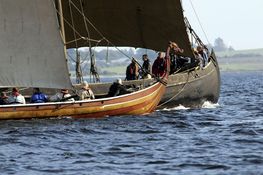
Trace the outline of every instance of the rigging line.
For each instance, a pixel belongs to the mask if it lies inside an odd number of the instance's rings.
[[[168,103],[178,96],[185,88],[187,84],[188,84],[190,71],[186,72],[188,73],[187,80],[185,84],[183,86],[178,93],[177,93],[172,97],[168,100],[157,106],[157,108],[162,106]]]
[[[75,63],[76,63],[75,59],[71,57],[71,56],[68,52],[67,54],[71,60]]]
[[[69,21],[64,18],[64,17],[54,5],[55,10],[65,23],[78,35],[79,39],[76,40],[81,40],[81,39],[85,40],[89,40],[95,42],[101,42],[99,41],[103,40],[104,37],[103,36],[101,40],[90,39],[92,38],[83,37],[83,36],[71,25]],[[65,41],[64,45],[65,43],[65,45],[71,43],[75,41],[73,40],[68,42]]]
[[[74,27],[70,24],[71,23],[67,21],[60,12],[56,9],[56,11],[63,20],[63,21],[67,23],[68,26],[69,24],[69,26],[72,30],[76,32],[76,33],[80,38],[84,39],[86,37],[84,37],[76,30],[74,29],[76,28],[72,28]],[[66,42],[63,44],[68,44]],[[75,42],[73,41],[75,40],[71,41],[71,42]]]
[[[100,42],[101,42],[102,38],[101,40],[97,40],[85,37],[81,37],[67,42],[65,43],[68,44],[79,41],[80,40],[84,40],[88,41],[88,40],[93,42],[97,42],[95,43]]]
[[[103,37],[104,38],[103,34],[99,31],[91,21],[86,17],[84,13],[82,13],[80,9],[74,4],[75,3],[70,0],[70,4],[71,2],[72,4],[76,9],[83,17],[93,28],[97,33],[98,31],[99,36],[100,34],[102,38]]]
[[[94,77],[95,75],[96,81],[100,81],[99,75],[98,74],[96,70],[96,60],[94,58],[95,54],[94,56],[94,53],[92,53],[92,48],[91,48],[92,46],[90,40],[88,40],[89,48],[90,52],[90,56],[91,64],[90,72]],[[82,15],[85,27],[88,37],[89,39],[90,37],[90,33],[86,19],[85,13],[84,12],[82,0],[81,2],[80,0],[81,14]],[[71,3],[73,2],[71,1],[70,1]],[[78,8],[77,10],[79,10]]]
[[[118,48],[104,36],[95,26],[85,15],[85,14],[82,13],[80,9],[75,5],[77,4],[73,4],[75,3],[71,1],[72,4],[76,9],[83,17],[95,30],[103,39],[109,43],[114,47],[121,53],[125,56],[130,59],[132,59],[132,58],[123,52]]]
[[[198,16],[193,4],[192,0],[189,0],[194,12],[200,26],[202,31],[204,34],[208,43],[210,44],[210,43],[207,36],[206,32],[205,32],[201,22],[199,16]]]
[[[75,30],[75,25],[72,12],[72,8],[69,0],[69,7],[70,11],[71,21],[73,27]],[[78,48],[77,41],[76,42],[77,37],[76,36],[76,32],[74,31],[73,33],[75,41],[75,47]]]

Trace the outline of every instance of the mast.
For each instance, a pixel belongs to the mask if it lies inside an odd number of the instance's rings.
[[[76,83],[79,84],[83,82],[83,77],[81,71],[82,73],[81,68],[81,62],[80,53],[77,47],[76,50],[76,65],[75,69],[76,75]]]
[[[65,29],[64,22],[64,17],[62,4],[62,0],[58,0],[60,19],[61,33],[64,45],[65,55],[66,57],[67,55],[67,48],[65,43],[66,43]],[[76,77],[76,83],[78,84],[83,82],[83,77],[81,71],[82,73],[81,69],[80,58],[80,54],[77,47],[76,50],[76,65],[75,69]]]
[[[58,0],[59,12],[60,25],[61,31],[60,29],[61,33],[61,37],[63,42],[64,49],[64,53],[66,61],[66,62],[68,61],[67,58],[67,50],[65,42],[66,43],[65,31],[64,22],[64,16],[63,18],[64,14],[63,16],[62,4],[61,0]]]

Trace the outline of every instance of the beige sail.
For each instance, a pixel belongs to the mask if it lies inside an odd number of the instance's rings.
[[[69,0],[63,0],[63,11],[65,18],[65,27],[67,46],[69,48],[78,46],[76,47],[88,46],[87,40],[80,37],[89,37],[88,32],[90,33],[90,39],[100,40],[104,37],[117,46],[127,46],[147,48],[159,51],[165,51],[169,41],[173,41],[177,42],[179,46],[185,50],[184,54],[189,57],[193,56],[188,36],[186,30],[181,2],[180,0],[94,0]],[[85,25],[83,15],[84,14],[87,18],[100,32],[100,33],[93,28],[91,24],[87,22],[87,28]],[[98,45],[107,46],[108,42],[102,42]],[[98,44],[96,42],[92,42],[93,46]],[[77,38],[77,42],[73,41]],[[73,29],[74,26],[75,32]]]
[[[8,87],[12,86],[25,87],[35,87],[58,88],[70,88],[71,84],[63,47],[63,43],[60,34],[56,11],[52,0],[0,0],[0,87]]]

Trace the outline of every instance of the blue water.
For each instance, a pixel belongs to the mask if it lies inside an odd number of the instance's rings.
[[[96,119],[52,119],[36,120],[0,121],[0,174],[19,174],[23,175],[50,174],[63,175],[72,174],[97,174],[114,175],[119,174],[144,175],[160,174],[164,175],[183,174],[263,174],[263,72],[223,72],[221,94],[220,100],[218,104],[205,103],[202,109],[188,109],[181,106],[167,110],[157,111],[147,116],[130,116]]]

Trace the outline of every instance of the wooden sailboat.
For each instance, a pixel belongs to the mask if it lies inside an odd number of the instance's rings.
[[[66,61],[64,53],[64,48],[65,42],[60,35],[64,35],[63,25],[59,25],[57,17],[62,15],[61,6],[61,1],[43,0],[16,0],[8,1],[0,0],[0,6],[2,10],[0,12],[0,48],[1,54],[0,58],[1,62],[0,67],[0,88],[17,87],[29,87],[52,88],[60,89],[65,88],[71,89],[73,87],[70,80]],[[76,117],[97,117],[117,115],[129,115],[146,114],[152,112],[158,104],[165,90],[165,86],[162,80],[154,83],[144,88],[132,93],[115,97],[104,98],[91,100],[68,102],[60,102],[36,104],[28,104],[4,105],[0,106],[0,119],[15,119],[34,118],[57,117],[67,116]],[[60,22],[64,19],[60,18]]]
[[[197,36],[184,16],[181,0],[164,0],[160,1],[144,0],[109,0],[111,1],[98,0],[94,1],[90,0],[78,1],[80,0],[63,0],[62,4],[65,21],[65,32],[67,48],[86,47],[88,42],[90,46],[125,46],[145,48],[160,51],[165,51],[168,41],[175,41],[180,47],[184,49],[183,56],[191,58],[194,58],[193,49],[193,44],[201,45],[205,47],[199,37]],[[220,86],[220,74],[217,59],[213,51],[210,51],[208,64],[202,69],[192,68],[169,75],[165,94],[162,98],[158,108],[173,107],[181,104],[187,106],[200,106],[206,101],[217,103],[219,98]],[[91,85],[97,94],[105,94],[110,85],[106,83],[97,83]],[[153,80],[137,80],[123,83],[130,84],[145,85]]]

